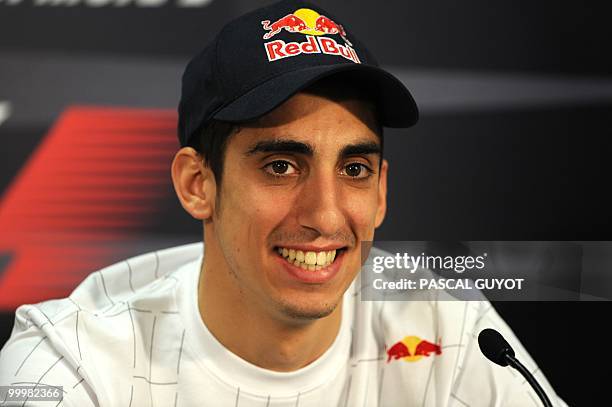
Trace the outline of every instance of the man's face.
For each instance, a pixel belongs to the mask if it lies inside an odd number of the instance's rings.
[[[258,121],[257,125],[243,128],[228,140],[220,199],[213,216],[214,237],[206,233],[206,240],[215,239],[232,280],[237,285],[243,301],[255,304],[278,316],[294,319],[320,318],[332,312],[361,267],[361,242],[373,240],[374,230],[382,222],[386,207],[386,161],[380,169],[380,140],[375,132],[373,113],[364,102],[353,100],[337,102],[315,94],[299,93]]]

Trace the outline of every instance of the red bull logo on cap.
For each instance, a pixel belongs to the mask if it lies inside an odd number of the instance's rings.
[[[407,362],[414,362],[419,360],[423,357],[428,357],[433,354],[438,355],[442,354],[440,339],[437,344],[422,339],[416,336],[407,336],[400,341],[396,343],[387,349],[387,364],[392,360],[403,360]]]
[[[266,20],[262,21],[262,27],[267,32],[263,35],[263,39],[270,39],[284,30],[291,33],[298,33],[306,35],[306,42],[286,42],[282,40],[271,41],[264,44],[269,62],[302,54],[322,53],[332,55],[338,55],[356,63],[361,63],[349,40],[343,27],[327,17],[311,9],[301,8],[273,22]],[[324,36],[338,34],[343,40],[345,44],[341,44],[332,38]]]

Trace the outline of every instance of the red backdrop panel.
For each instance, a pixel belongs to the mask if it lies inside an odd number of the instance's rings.
[[[5,192],[0,202],[0,309],[13,310],[19,305],[67,295],[90,272],[124,258],[128,253],[129,242],[133,242],[160,212],[160,198],[168,195],[170,180],[170,165],[178,144],[176,137],[176,112],[169,110],[75,106],[69,108],[62,114]]]

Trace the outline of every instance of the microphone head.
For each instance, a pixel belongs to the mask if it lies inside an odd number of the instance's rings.
[[[478,339],[479,346],[482,353],[491,361],[501,366],[508,366],[508,362],[506,358],[506,354],[514,357],[515,354],[512,348],[499,332],[493,329],[487,328],[480,332]]]

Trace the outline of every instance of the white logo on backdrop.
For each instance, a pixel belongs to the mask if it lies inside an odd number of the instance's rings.
[[[11,106],[9,102],[4,101],[0,101],[0,126],[7,119],[9,118],[11,111]]]

